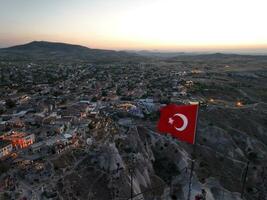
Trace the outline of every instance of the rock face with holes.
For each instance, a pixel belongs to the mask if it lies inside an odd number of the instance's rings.
[[[136,120],[134,125],[129,124],[126,126],[116,126],[116,134],[111,137],[107,137],[106,141],[100,143],[97,149],[95,157],[96,163],[95,167],[103,170],[103,173],[109,173],[108,187],[114,198],[131,198],[131,188],[134,197],[144,199],[177,199],[186,200],[188,195],[188,190],[190,170],[192,159],[192,146],[178,141],[167,135],[163,135],[155,132],[155,123],[142,124],[139,120]],[[248,160],[250,163],[248,169],[247,184],[245,188],[245,193],[246,199],[253,195],[248,194],[252,189],[258,185],[261,180],[267,151],[264,142],[260,141],[258,137],[253,137],[253,132],[247,132],[246,125],[242,120],[246,120],[245,115],[255,115],[247,110],[228,109],[222,110],[207,107],[200,109],[199,122],[195,160],[195,166],[192,179],[191,198],[201,193],[202,188],[206,191],[206,199],[215,200],[220,199],[239,200],[242,187],[242,181]],[[224,113],[227,117],[222,124],[219,120]],[[239,124],[236,121],[236,116],[240,116]],[[260,128],[247,126],[251,130]],[[266,129],[262,127],[259,129]]]
[[[178,141],[167,135],[163,135],[154,131],[154,127],[149,124],[138,125],[137,119],[135,125],[123,126],[119,126],[115,121],[109,120],[108,124],[104,126],[112,128],[117,131],[110,135],[109,129],[103,129],[101,133],[103,137],[99,138],[97,134],[93,134],[94,131],[100,132],[101,126],[97,126],[97,130],[92,130],[91,135],[95,135],[94,144],[86,154],[85,158],[77,165],[75,169],[61,180],[64,189],[58,189],[59,195],[65,199],[69,199],[69,191],[72,198],[83,199],[130,199],[132,195],[136,199],[177,199],[186,200],[188,196],[190,169],[192,161],[192,146],[186,144]],[[195,162],[195,167],[193,172],[191,192],[191,200],[204,189],[206,192],[206,199],[213,200],[223,199],[236,200],[240,200],[241,180],[247,161],[246,150],[237,144],[234,138],[226,132],[226,130],[218,126],[212,125],[208,125],[205,120],[205,116],[202,116],[199,124],[198,141]],[[252,163],[249,168],[248,178],[255,183],[260,179],[257,169],[255,170],[256,163]],[[204,113],[205,109],[199,112]]]
[[[264,165],[266,166],[267,151],[265,137],[266,127],[262,126],[261,118],[267,115],[261,109],[261,105],[258,105],[256,114],[248,109],[222,108],[210,106],[200,108],[197,136],[196,152],[194,155],[192,146],[171,137],[170,135],[156,133],[156,121],[146,120],[137,118],[127,119],[127,123],[119,123],[123,120],[103,114],[99,116],[96,124],[86,134],[92,142],[88,144],[84,142],[79,150],[74,149],[64,153],[51,160],[51,166],[54,170],[51,183],[44,183],[45,191],[55,191],[59,199],[95,199],[103,200],[112,199],[116,200],[123,199],[136,199],[154,200],[158,199],[165,200],[188,200],[191,165],[193,160],[195,163],[191,181],[190,199],[193,199],[205,189],[206,200],[241,200],[242,183],[248,161],[249,163],[246,184],[244,188],[244,197],[249,200],[260,195],[265,195],[262,199],[265,200],[266,188]],[[255,134],[256,129],[260,134]],[[246,121],[249,116],[250,122]],[[249,127],[246,123],[250,123]]]
[[[196,154],[192,154],[192,145],[181,142],[168,135],[157,133],[155,127],[156,121],[145,120],[136,118],[121,124],[116,117],[110,117],[103,114],[98,117],[97,122],[84,136],[92,141],[88,144],[87,140],[82,141],[79,149],[71,149],[50,159],[45,167],[49,175],[46,174],[40,183],[34,183],[35,187],[44,191],[42,195],[53,199],[82,200],[86,199],[105,200],[133,199],[156,200],[188,200],[191,165],[194,159],[195,163],[191,181],[190,200],[205,190],[206,200],[241,200],[242,182],[245,172],[246,166],[249,160],[248,172],[244,194],[245,199],[250,200],[257,198],[266,199],[266,171],[267,153],[265,133],[266,127],[262,125],[262,118],[266,115],[259,104],[256,108],[257,114],[246,109],[240,109],[228,108],[222,109],[214,107],[201,107],[199,113],[199,121],[197,135]],[[21,176],[26,183],[28,179],[22,172]],[[25,184],[23,189],[31,187]],[[250,122],[246,121],[249,116]],[[255,134],[256,130],[260,134]]]

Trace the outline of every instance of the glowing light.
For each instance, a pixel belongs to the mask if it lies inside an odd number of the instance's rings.
[[[212,97],[210,100],[209,98],[209,102],[214,103],[215,101]]]
[[[244,104],[240,101],[237,101],[236,104],[237,107],[242,107],[243,105]]]

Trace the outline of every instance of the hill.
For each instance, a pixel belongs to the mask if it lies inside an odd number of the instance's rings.
[[[34,41],[29,43],[21,45],[13,46],[14,47],[4,48],[0,49],[0,59],[3,60],[28,61],[45,61],[68,62],[75,62],[79,61],[94,62],[92,63],[98,62],[102,62],[133,61],[141,57],[135,54],[122,51],[95,49],[88,48],[84,46],[69,44],[65,43],[61,43],[42,41]]]

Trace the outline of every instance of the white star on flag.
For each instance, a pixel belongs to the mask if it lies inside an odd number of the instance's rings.
[[[174,120],[171,118],[170,117],[168,122],[169,124],[173,124]]]

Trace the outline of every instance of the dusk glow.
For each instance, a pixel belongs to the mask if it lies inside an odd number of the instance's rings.
[[[79,44],[94,48],[119,49],[148,49],[171,50],[193,50],[253,48],[254,49],[263,49],[267,47],[267,28],[266,24],[267,14],[266,10],[267,4],[266,0],[226,0],[222,1],[206,0],[129,0],[93,0],[89,1],[83,0],[48,0],[44,1],[36,0],[29,0],[25,1],[17,0],[10,1],[4,0],[0,0],[1,4],[0,9],[0,47],[4,47],[36,40],[42,40],[55,41]]]
[[[55,199],[62,200],[165,200],[170,199],[193,200],[267,200],[267,100],[267,0],[0,0],[0,199],[33,200]]]

